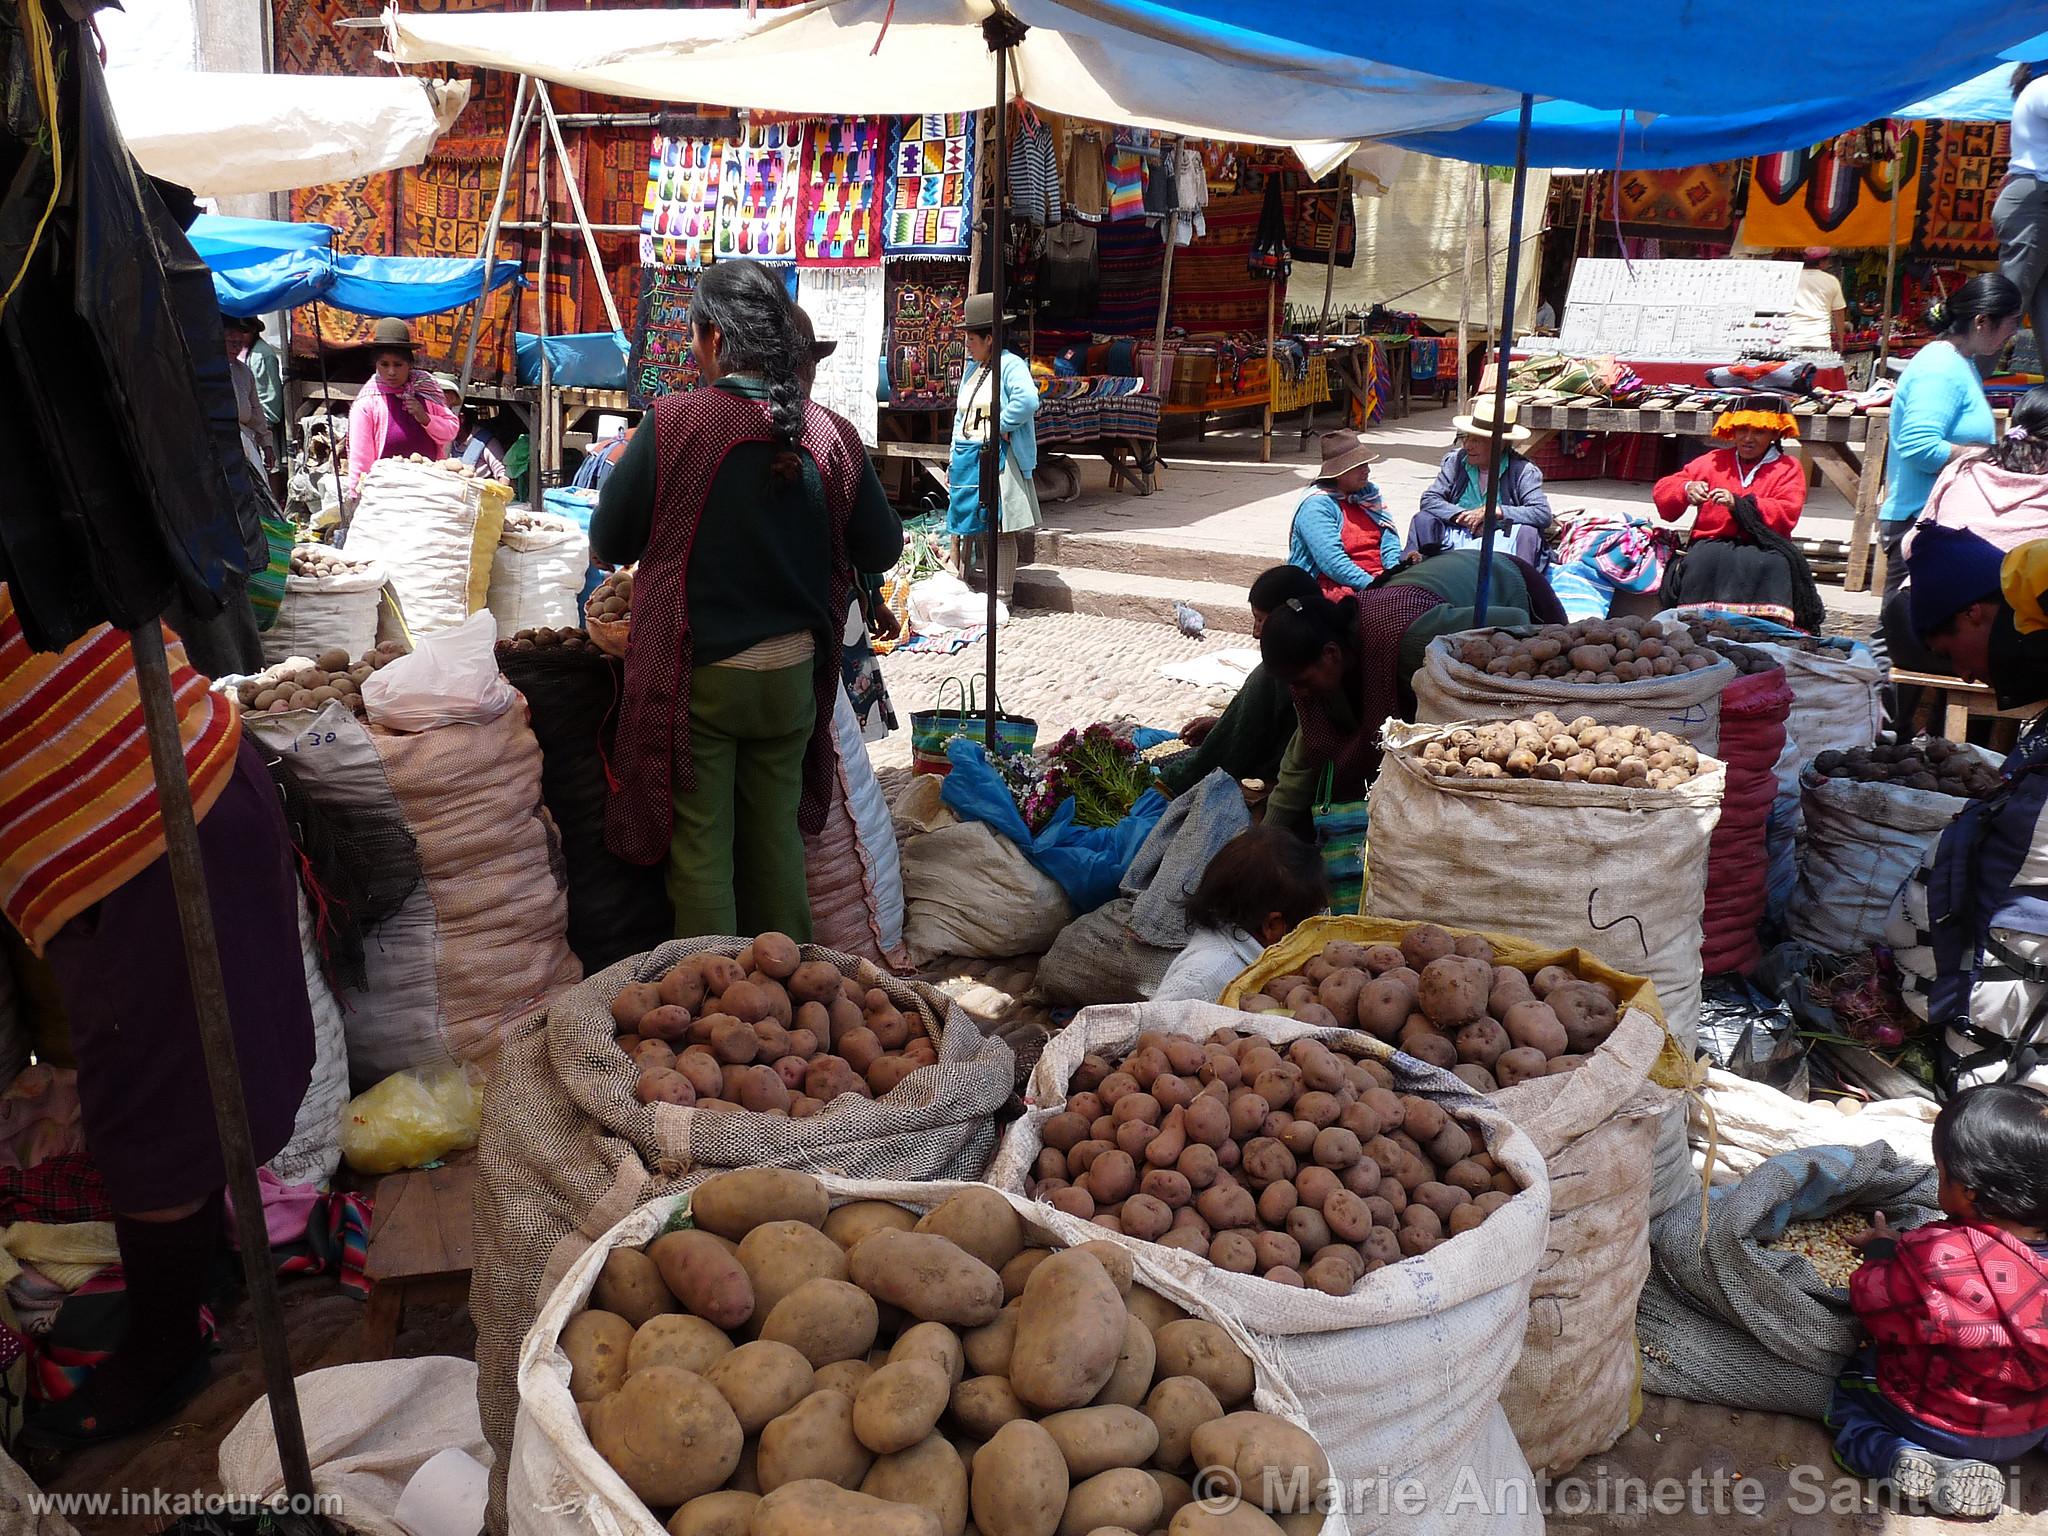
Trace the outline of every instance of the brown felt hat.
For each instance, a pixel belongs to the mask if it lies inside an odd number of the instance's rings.
[[[1325,433],[1318,439],[1322,462],[1316,478],[1318,482],[1336,479],[1353,469],[1376,461],[1378,456],[1371,451],[1357,432],[1345,429]]]
[[[409,325],[402,319],[387,317],[376,320],[371,338],[367,345],[369,349],[380,351],[396,350],[411,354],[417,349]]]

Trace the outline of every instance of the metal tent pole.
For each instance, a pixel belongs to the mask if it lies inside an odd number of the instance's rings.
[[[573,172],[570,158],[545,82],[537,82],[536,91],[540,111],[553,142],[563,171],[563,179],[571,207],[580,228],[593,276],[597,280],[605,312],[614,332],[623,332],[623,326],[608,279],[603,259],[581,195],[578,175]]]
[[[536,333],[539,355],[538,416],[540,458],[535,483],[542,491],[560,484],[558,409],[549,349],[546,344],[550,337],[550,255],[554,220],[550,176],[550,141],[544,134],[538,138],[536,159],[540,230],[537,266],[537,306]]]
[[[1505,297],[1495,362],[1494,407],[1490,438],[1493,471],[1488,477],[1482,527],[1481,551],[1475,599],[1476,627],[1487,625],[1491,569],[1501,477],[1505,467],[1503,449],[1510,350],[1514,329],[1522,241],[1528,150],[1534,96],[1525,92],[1521,98],[1505,277]],[[1487,242],[1490,251],[1490,223]]]
[[[468,316],[459,383],[465,398],[472,381],[477,346],[489,295],[496,245],[515,164],[523,170],[523,150],[532,115],[529,77],[521,75],[518,82],[499,178],[480,253],[484,263],[478,298],[473,303]],[[514,314],[518,303],[516,291],[513,297]]]
[[[1900,142],[1892,163],[1889,231],[1879,350],[1870,384],[1874,386],[1885,374],[1894,327],[1894,291],[1899,243],[1899,205],[1906,144]]]
[[[247,1108],[243,1095],[224,981],[161,625],[153,620],[128,631],[151,758],[195,1012],[255,1331],[257,1335],[284,1487],[291,1497],[311,1501],[314,1491],[279,1294],[272,1264]]]
[[[1166,236],[1159,301],[1154,334],[1155,345],[1154,364],[1155,371],[1164,368],[1164,345],[1168,322],[1169,301],[1176,246],[1176,223],[1179,215],[1170,215],[1165,226]],[[1158,390],[1163,402],[1170,392],[1171,378],[1167,376],[1158,378]],[[1176,154],[1181,141],[1176,139],[1170,154]]]
[[[1027,27],[999,6],[983,23],[984,38],[996,59],[992,213],[989,237],[993,242],[991,294],[994,312],[991,339],[991,420],[980,468],[981,504],[986,523],[984,572],[987,588],[985,747],[993,754],[997,740],[997,663],[998,639],[1003,373],[1006,338],[1005,313],[1007,277],[1006,264],[1009,50],[1021,42]]]

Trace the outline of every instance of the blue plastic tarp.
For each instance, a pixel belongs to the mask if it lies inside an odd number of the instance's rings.
[[[1296,0],[1090,0],[1089,12],[1140,30],[1164,13],[1205,19],[1218,28],[1219,46],[1246,32],[1309,50],[1365,58],[1404,69],[1611,109],[1709,116],[1783,109],[1793,103],[1860,97],[1883,98],[1893,106],[1922,94],[1926,80],[1952,85],[1992,67],[2001,54],[2042,31],[2040,0],[1883,0],[1787,0],[1770,11],[1763,32],[1729,6],[1614,0],[1579,0],[1567,15],[1523,0],[1465,0],[1460,5],[1402,8],[1396,16],[1381,0],[1331,0],[1308,6]]]
[[[334,229],[328,225],[202,215],[195,220],[188,238],[213,274],[216,297],[223,314],[249,315],[269,313],[317,301],[355,313],[411,319],[459,307],[477,298],[484,271],[482,258],[392,257],[333,252]],[[492,290],[520,280],[519,264],[500,260],[492,270]]]
[[[944,781],[941,799],[961,817],[981,821],[1017,845],[1037,869],[1059,884],[1077,916],[1087,914],[1116,896],[1123,876],[1140,847],[1165,812],[1168,802],[1157,789],[1145,791],[1125,818],[1112,828],[1087,828],[1075,824],[1075,804],[1071,797],[1061,804],[1043,831],[1032,835],[1010,793],[980,744],[958,737],[946,748],[952,767]]]
[[[335,283],[321,301],[354,313],[411,318],[457,308],[477,299],[485,265],[480,258],[424,257],[383,257],[355,254],[335,255]],[[492,291],[519,280],[521,268],[515,261],[499,260],[492,271]]]
[[[186,236],[197,253],[214,270],[251,261],[264,261],[285,253],[332,246],[336,231],[332,226],[313,222],[300,223],[202,214],[195,219]]]

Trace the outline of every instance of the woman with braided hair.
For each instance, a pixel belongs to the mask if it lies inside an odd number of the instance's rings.
[[[811,345],[779,276],[756,262],[735,259],[706,268],[692,304],[692,348],[705,386],[656,401],[605,484],[590,528],[593,557],[607,564],[639,563],[605,830],[613,852],[643,866],[666,863],[678,937],[778,930],[802,941],[812,934],[801,834],[822,828],[835,764],[832,712],[841,672],[839,643],[856,571],[887,570],[902,551],[902,531],[853,425],[804,397]]]

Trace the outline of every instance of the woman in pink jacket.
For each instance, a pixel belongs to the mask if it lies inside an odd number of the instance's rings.
[[[360,390],[351,407],[348,426],[349,490],[351,497],[359,492],[362,478],[379,459],[419,455],[431,460],[442,460],[460,429],[459,419],[448,408],[438,383],[414,367],[415,346],[408,326],[401,320],[388,318],[377,321],[370,347],[376,373]]]
[[[1955,459],[1941,472],[1925,504],[1918,526],[1934,523],[1975,533],[2008,553],[2029,541],[2048,539],[2048,385],[2030,390],[2015,407],[2003,436],[1990,447]],[[1911,550],[1915,532],[1907,532],[1904,548]]]

